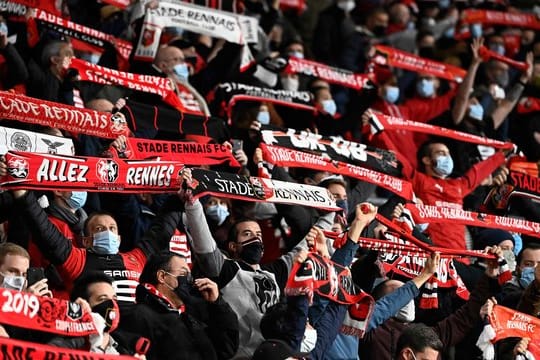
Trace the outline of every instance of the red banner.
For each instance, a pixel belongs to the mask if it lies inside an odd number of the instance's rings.
[[[487,60],[494,59],[503,62],[521,71],[521,72],[525,72],[528,68],[528,64],[524,62],[520,62],[499,54],[497,52],[490,50],[484,46],[481,46],[479,52],[480,56],[482,57],[484,61],[489,61]]]
[[[294,57],[289,57],[287,66],[285,70],[288,73],[302,74],[308,76],[319,78],[331,83],[358,90],[362,89],[367,81],[371,79],[368,74],[356,74],[351,71],[330,66],[310,60]]]
[[[303,12],[306,8],[305,0],[281,0],[279,4],[280,5],[280,9],[285,11],[290,10],[294,10],[298,13],[299,13]]]
[[[382,173],[372,170],[342,162],[330,160],[321,156],[305,152],[261,143],[260,146],[267,161],[279,166],[300,167],[330,172],[359,179],[379,186],[388,190],[406,199],[413,200],[413,190],[410,182]]]
[[[519,102],[517,108],[517,112],[521,114],[526,114],[534,112],[540,112],[540,100],[539,98],[531,97],[523,97]]]
[[[77,189],[91,191],[128,192],[175,192],[179,190],[182,183],[181,175],[184,165],[178,162],[167,161],[124,160],[115,158],[75,157],[16,152],[7,152],[6,157],[8,175],[3,177],[0,184],[2,187],[9,188],[61,190],[68,191]]]
[[[459,67],[423,58],[416,55],[389,47],[380,45],[374,45],[377,51],[375,55],[370,61],[378,65],[396,67],[419,73],[427,73],[437,77],[453,81],[462,82],[467,72]]]
[[[155,140],[151,140],[131,137],[127,139],[127,147],[123,155],[130,159],[144,159],[152,157],[158,157],[162,160],[177,161],[187,165],[215,165],[228,162],[229,166],[236,167],[240,167],[240,165],[233,155],[231,150],[225,146],[220,144],[204,144],[193,142],[178,142]]]
[[[523,219],[513,218],[474,212],[455,208],[432,206],[426,205],[422,206],[409,204],[405,206],[410,210],[414,220],[418,223],[429,223],[433,222],[440,223],[448,223],[468,225],[479,227],[499,229],[520,233],[540,238],[540,223],[533,222]]]
[[[57,128],[71,132],[112,139],[116,139],[120,135],[127,135],[131,132],[128,127],[123,114],[119,113],[111,114],[88,109],[79,108],[72,106],[34,98],[8,92],[0,91],[0,117],[5,119],[21,121],[22,122]]]
[[[162,97],[164,101],[181,112],[190,112],[201,116],[202,112],[195,112],[190,110],[183,105],[180,99],[174,91],[172,80],[167,77],[162,77],[124,72],[89,63],[85,61],[76,58],[72,58],[69,68],[76,69],[79,73],[79,80],[86,81],[102,84],[122,86],[133,90],[158,95]]]
[[[489,25],[504,25],[531,29],[540,30],[540,22],[534,14],[516,13],[489,10],[465,9],[462,13],[462,17],[461,19],[462,23],[467,24],[479,23]]]
[[[26,292],[21,292],[3,288],[0,297],[0,306],[2,313],[0,320],[0,324],[5,324],[28,329],[58,334],[66,336],[84,336],[97,333],[91,314],[84,311],[80,305],[63,300],[54,298],[37,296]]]
[[[376,133],[385,129],[394,130],[404,130],[429,134],[453,139],[475,144],[493,147],[499,149],[512,149],[514,144],[491,139],[479,136],[446,128],[399,118],[372,111],[370,119],[372,132]]]
[[[134,360],[137,358],[129,356],[111,355],[92,353],[86,351],[74,350],[29,342],[0,337],[0,355],[4,355],[0,358],[7,360],[15,359],[50,360],[78,359],[91,360]]]

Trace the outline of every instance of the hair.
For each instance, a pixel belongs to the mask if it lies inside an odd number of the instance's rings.
[[[405,348],[409,347],[415,352],[422,352],[428,347],[442,353],[443,348],[443,344],[436,332],[430,327],[421,323],[415,323],[407,326],[402,332],[398,339],[395,357]]]
[[[52,41],[45,45],[42,51],[41,56],[41,65],[46,68],[48,68],[51,64],[50,58],[54,56],[58,56],[63,46],[68,45],[70,44],[68,43],[70,42],[57,40],[58,41]]]
[[[243,217],[234,222],[230,228],[228,233],[227,240],[227,244],[231,242],[235,242],[237,241],[238,233],[237,225],[241,223],[248,222],[257,222],[255,219],[247,217]]]
[[[70,301],[74,301],[78,298],[81,298],[87,301],[90,297],[89,290],[90,285],[97,283],[107,283],[113,286],[113,279],[108,275],[103,272],[99,271],[92,271],[76,280],[70,295]]]
[[[322,187],[329,189],[330,185],[337,184],[343,186],[346,190],[347,188],[347,184],[344,180],[337,178],[327,178],[316,185]]]
[[[288,340],[284,338],[284,334],[286,334],[287,324],[291,316],[288,310],[288,304],[280,302],[269,307],[261,319],[260,324],[261,333],[265,339],[275,339]]]
[[[24,257],[28,259],[30,262],[30,256],[27,250],[24,248],[16,244],[8,242],[5,243],[1,244],[0,245],[0,267],[4,262],[4,260],[7,255],[14,255]]]
[[[139,280],[139,284],[148,283],[152,285],[157,285],[158,282],[157,277],[157,273],[160,269],[169,272],[170,272],[171,268],[171,261],[173,257],[178,257],[184,259],[186,258],[181,255],[168,251],[164,251],[157,254],[151,256],[146,263],[142,271]]]
[[[88,225],[93,218],[100,216],[109,216],[114,219],[115,219],[113,215],[111,213],[104,211],[95,211],[97,212],[92,212],[87,218],[84,223],[83,231],[84,235],[85,236],[89,236]]]
[[[523,247],[519,252],[516,258],[516,262],[517,266],[519,266],[523,257],[523,255],[524,251],[529,249],[532,250],[540,250],[540,243],[538,242],[529,242],[523,241]]]

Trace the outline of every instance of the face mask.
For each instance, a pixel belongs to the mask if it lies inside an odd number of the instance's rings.
[[[386,101],[393,104],[394,103],[398,100],[400,93],[400,91],[398,87],[394,86],[387,86],[386,88],[384,97]]]
[[[504,56],[505,54],[505,49],[504,45],[500,44],[493,44],[489,46],[489,49],[499,54],[500,55]]]
[[[247,263],[253,265],[259,263],[262,257],[264,251],[264,247],[262,242],[259,238],[255,238],[242,243],[242,250],[240,254],[240,258]]]
[[[356,6],[355,1],[354,1],[348,0],[350,1],[338,1],[337,6],[345,12],[347,13],[353,10],[355,7]]]
[[[439,156],[436,160],[436,164],[434,168],[435,172],[440,175],[447,176],[451,174],[453,169],[453,160],[451,156],[447,155],[448,156]]]
[[[395,316],[395,318],[402,322],[410,323],[410,322],[414,321],[415,317],[415,305],[414,300],[411,300],[411,301],[401,308]]]
[[[2,287],[3,288],[9,289],[17,291],[22,291],[24,287],[26,282],[26,278],[23,276],[8,275],[4,275],[2,274],[4,278],[3,280]]]
[[[3,23],[0,23],[0,34],[5,34],[7,37],[8,33],[8,28],[5,22],[1,22]]]
[[[119,249],[120,242],[119,235],[116,234],[108,230],[100,232],[93,234],[93,248],[95,252],[99,254],[110,255],[117,254]]]
[[[229,215],[230,214],[228,210],[227,206],[221,205],[211,205],[213,206],[209,206],[206,210],[206,215],[220,226],[226,219]]]
[[[522,287],[528,287],[530,284],[535,278],[535,267],[526,267],[521,270],[521,273],[519,282]]]
[[[65,200],[65,201],[70,208],[74,210],[78,210],[84,206],[87,198],[87,192],[81,192],[73,191],[70,197],[66,199]]]
[[[378,25],[374,27],[372,31],[375,36],[380,37],[385,35],[386,31],[386,27],[383,25]]]
[[[335,101],[331,99],[327,99],[329,100],[323,100],[322,103],[323,110],[330,115],[333,116],[336,114],[337,108]]]
[[[509,82],[509,75],[507,71],[505,71],[496,76],[495,80],[497,84],[503,88],[505,88],[508,86]]]
[[[288,55],[294,57],[302,59],[304,58],[304,53],[299,51],[292,51],[288,53]]]
[[[423,79],[418,82],[417,81],[417,86],[416,86],[418,94],[422,97],[427,98],[432,96],[435,92],[434,86],[434,82],[431,80]]]
[[[471,104],[469,107],[469,117],[476,120],[481,121],[483,120],[483,116],[484,110],[481,104],[477,103],[478,104]]]
[[[104,332],[113,332],[118,326],[120,318],[120,313],[118,305],[115,300],[107,300],[97,305],[92,308],[92,312],[100,314],[105,320],[105,325]]]
[[[420,224],[416,224],[417,227],[420,232],[422,232],[422,233],[426,231],[429,225],[429,223],[422,223]]]
[[[507,263],[510,270],[511,271],[513,272],[516,268],[516,260],[513,250],[503,250],[503,256]]]
[[[449,0],[439,0],[439,8],[443,9],[447,9],[450,5],[451,1]]]
[[[348,212],[348,203],[347,201],[342,199],[338,199],[337,201],[336,199],[336,206],[337,206],[343,210],[346,215]]]
[[[192,275],[189,271],[186,275],[182,275],[175,277],[177,278],[178,286],[174,289],[173,290],[177,296],[178,295],[182,300],[185,300],[191,297],[190,291],[192,290],[193,286],[193,279]]]
[[[285,77],[281,78],[281,83],[284,90],[293,91],[298,91],[299,87],[299,79],[297,78],[288,77]]]
[[[268,125],[270,122],[270,115],[268,111],[260,111],[257,116],[257,121],[261,123],[263,125]]]
[[[186,63],[182,64],[178,64],[174,66],[173,70],[174,74],[180,78],[182,78],[187,81],[189,77],[189,69]]]
[[[482,35],[482,25],[480,24],[472,24],[470,27],[470,31],[473,38],[480,38]]]
[[[317,332],[315,329],[311,328],[307,328],[305,331],[300,350],[302,352],[307,352],[305,353],[312,351],[315,347],[317,340]]]
[[[447,38],[454,38],[455,32],[455,27],[452,27],[448,29],[444,32],[444,36]]]

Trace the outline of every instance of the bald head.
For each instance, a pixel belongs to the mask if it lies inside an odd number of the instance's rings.
[[[154,64],[162,71],[167,75],[172,75],[173,73],[174,66],[178,64],[182,64],[186,61],[182,50],[174,46],[166,46],[159,49],[154,61]]]

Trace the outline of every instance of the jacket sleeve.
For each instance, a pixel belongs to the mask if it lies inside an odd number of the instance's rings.
[[[181,222],[182,218],[182,213],[177,205],[181,202],[176,196],[170,196],[163,207],[163,212],[154,219],[150,227],[136,246],[144,252],[147,257],[165,250],[169,249],[170,240],[177,227]]]
[[[479,310],[488,298],[490,294],[489,283],[489,278],[484,274],[471,294],[469,301],[458,309],[456,312],[439,322],[434,327],[434,329],[438,334],[445,347],[449,347],[459,343],[480,320]]]
[[[381,298],[375,302],[375,306],[366,331],[369,332],[380,325],[393,316],[404,306],[413,299],[418,296],[419,290],[412,281],[409,281],[391,293]]]
[[[14,45],[8,44],[1,52],[4,56],[6,60],[8,67],[8,72],[7,83],[3,85],[6,89],[12,87],[17,84],[26,82],[29,77],[29,72],[24,61]]]
[[[225,261],[222,254],[217,247],[215,240],[212,235],[208,226],[203,210],[202,204],[197,200],[193,205],[186,203],[185,206],[187,233],[191,237],[193,249],[197,257],[198,264],[205,275],[209,277],[218,277]]]
[[[236,352],[239,346],[239,324],[237,316],[228,303],[220,296],[217,301],[208,307],[210,320],[207,329],[207,333],[209,337],[214,345],[218,358],[223,359],[231,358]]]
[[[464,194],[462,195],[466,196],[480,185],[483,180],[488,177],[491,173],[505,162],[505,157],[503,153],[499,151],[495,154],[487,159],[474,165],[470,170],[466,172],[464,176],[459,179],[463,182]]]

